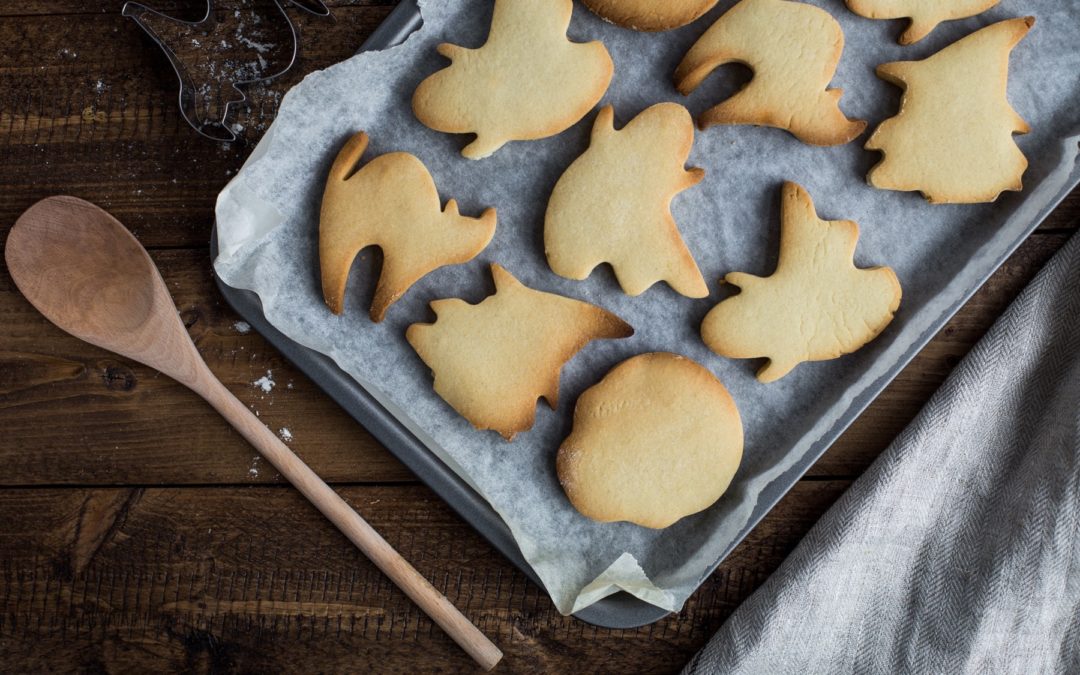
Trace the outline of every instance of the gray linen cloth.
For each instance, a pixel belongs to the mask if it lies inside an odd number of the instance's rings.
[[[965,359],[908,427],[825,515],[772,577],[730,617],[711,641],[686,667],[685,673],[1080,673],[1080,236],[1073,236]]]

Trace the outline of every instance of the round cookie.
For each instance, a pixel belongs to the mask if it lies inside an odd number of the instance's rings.
[[[664,2],[653,0],[583,0],[584,5],[605,20],[625,28],[649,32],[669,30],[688,24],[697,19],[717,4],[718,0],[668,0]]]
[[[736,404],[725,387],[712,373],[692,360],[670,353],[651,353],[634,356],[612,369],[600,382],[584,392],[575,406],[573,430],[558,450],[557,476],[573,506],[584,515],[600,522],[627,521],[649,528],[665,528],[686,516],[706,509],[725,492],[738,468],[743,454],[743,430]]]

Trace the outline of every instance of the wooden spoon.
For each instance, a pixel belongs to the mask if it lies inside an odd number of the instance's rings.
[[[58,195],[36,203],[21,216],[11,230],[6,243],[6,264],[19,290],[47,319],[74,336],[163,372],[198,393],[231,423],[266,459],[354,543],[372,561],[487,671],[496,666],[503,653],[400,555],[384,539],[225,388],[205,364],[182,323],[165,284],[145,249],[119,221],[97,206],[76,198]]]

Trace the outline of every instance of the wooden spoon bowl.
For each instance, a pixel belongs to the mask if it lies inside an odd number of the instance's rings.
[[[181,322],[161,276],[145,249],[121,223],[99,207],[78,198],[62,196],[39,201],[20,217],[8,236],[5,253],[8,269],[18,288],[31,304],[61,329],[83,340],[145,364],[191,386],[202,361]]]

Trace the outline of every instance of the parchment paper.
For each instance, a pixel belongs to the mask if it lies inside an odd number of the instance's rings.
[[[877,123],[896,113],[900,92],[872,74],[878,63],[923,58],[977,28],[1005,18],[1034,14],[1038,23],[1012,56],[1008,97],[1034,130],[1017,140],[1031,162],[1022,194],[1008,194],[990,206],[930,206],[917,195],[871,190],[863,177],[880,156],[860,148],[865,139],[833,148],[810,147],[779,130],[750,127],[717,127],[698,133],[689,164],[706,169],[705,181],[676,198],[672,211],[713,293],[708,299],[687,300],[661,283],[635,299],[622,294],[606,266],[581,283],[551,273],[543,255],[542,226],[547,197],[560,174],[586,146],[595,111],[564,134],[543,141],[513,143],[480,162],[460,158],[459,151],[472,137],[441,134],[422,126],[411,113],[410,96],[420,80],[446,65],[434,45],[446,41],[477,48],[485,39],[493,5],[487,0],[421,2],[425,26],[396,49],[365,53],[309,76],[285,97],[277,119],[250,161],[218,197],[217,222],[222,251],[214,266],[226,284],[258,293],[269,321],[294,341],[328,355],[389,408],[448,465],[489,501],[505,521],[560,611],[570,614],[622,588],[658,607],[677,611],[745,525],[764,487],[785,473],[943,312],[977,285],[983,272],[1024,234],[1038,210],[1062,189],[1075,160],[1080,124],[1080,2],[1055,0],[1007,1],[977,18],[945,24],[924,41],[906,49],[895,44],[902,23],[865,20],[847,11],[840,0],[815,0],[840,20],[848,43],[832,86],[846,90],[840,106],[849,116]],[[705,365],[728,386],[739,406],[746,431],[745,459],[730,490],[715,506],[659,532],[628,524],[597,524],[579,515],[565,499],[554,473],[555,451],[571,427],[573,403],[615,364],[635,354],[657,350],[678,352]],[[905,295],[896,319],[881,337],[857,353],[834,361],[803,365],[777,383],[763,386],[752,377],[760,363],[718,358],[703,345],[698,332],[704,314],[727,294],[717,281],[730,270],[769,275],[777,260],[780,186],[793,179],[808,188],[823,218],[854,218],[863,229],[855,260],[860,266],[891,265],[901,280]],[[456,296],[475,303],[494,291],[487,265],[496,260],[529,286],[597,303],[629,321],[637,331],[632,339],[594,342],[563,368],[559,409],[539,405],[535,427],[509,444],[492,432],[477,432],[433,392],[431,374],[402,337],[409,323],[433,321],[429,300]],[[389,151],[411,151],[431,170],[443,200],[457,198],[464,214],[476,216],[487,206],[498,207],[498,227],[492,244],[470,264],[438,270],[420,281],[378,326],[368,320],[375,254],[365,250],[350,279],[344,317],[331,316],[321,300],[317,254],[318,213],[326,172],[342,141],[361,128],[372,137],[365,160]],[[734,1],[725,0],[706,17],[683,29],[660,34],[637,33],[606,24],[576,4],[569,34],[574,41],[603,40],[615,61],[615,77],[602,103],[613,103],[619,127],[652,103],[677,100],[696,115],[736,90],[748,72],[737,66],[720,69],[687,99],[673,90],[671,74],[688,47]]]

